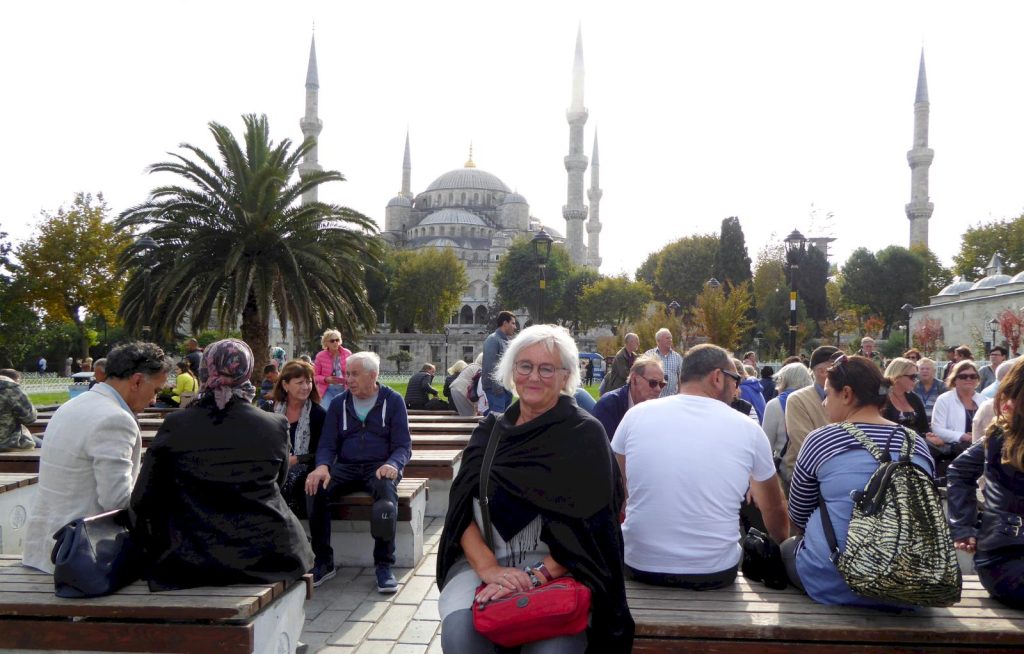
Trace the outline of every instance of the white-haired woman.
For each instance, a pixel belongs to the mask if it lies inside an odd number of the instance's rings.
[[[468,365],[465,361],[460,359],[447,369],[447,373],[443,387],[442,394],[447,400],[450,407],[454,410],[458,410],[452,398],[451,384],[457,379],[459,375]]]
[[[792,471],[785,468],[783,464],[784,456],[789,441],[785,421],[785,409],[787,400],[790,394],[798,389],[810,386],[813,382],[813,377],[807,366],[799,362],[784,365],[774,377],[776,388],[778,395],[767,402],[762,427],[767,435],[772,448],[777,467],[784,480],[788,481]]]
[[[470,399],[469,390],[472,386],[476,390],[474,380],[481,371],[482,367],[483,353],[480,353],[473,362],[462,369],[450,385],[451,398],[460,416],[477,416],[476,402]]]
[[[347,358],[351,355],[351,351],[342,346],[342,334],[337,329],[326,329],[321,338],[323,350],[317,354],[314,363],[314,380],[321,398],[321,404],[326,410],[334,398],[342,393],[347,387],[345,376]]]
[[[615,498],[612,454],[602,425],[578,407],[572,397],[579,383],[578,354],[574,340],[563,327],[535,324],[512,339],[495,372],[495,381],[506,388],[514,388],[520,398],[502,414],[491,414],[474,432],[453,485],[438,555],[437,582],[442,590],[438,606],[443,623],[442,647],[445,652],[493,652],[494,645],[474,629],[471,606],[547,583],[568,573],[592,590],[591,622],[586,632],[523,646],[522,651],[601,652],[630,652],[634,625],[625,600],[621,535]],[[492,490],[481,504],[479,489],[484,477]],[[485,465],[485,453],[493,440],[493,464]],[[482,508],[489,513],[491,528],[488,533]]]

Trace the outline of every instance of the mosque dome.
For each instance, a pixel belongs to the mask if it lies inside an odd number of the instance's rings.
[[[406,196],[399,194],[394,197],[388,202],[387,207],[405,207],[412,208],[412,202]]]
[[[961,280],[959,281],[955,281],[940,291],[939,296],[956,296],[963,292],[971,289],[975,284],[966,280]]]
[[[486,223],[478,216],[466,210],[454,208],[445,208],[434,212],[429,215],[420,222],[419,226],[446,224],[456,224],[478,226],[486,226]]]
[[[466,167],[446,172],[436,179],[427,187],[426,191],[457,190],[481,190],[507,193],[511,190],[498,178],[492,174],[475,167]]]
[[[1010,283],[1017,283],[1024,282],[1024,272],[1021,272],[1014,276],[1010,281]]]
[[[440,248],[457,248],[461,247],[458,243],[451,239],[447,238],[435,238],[424,243],[424,245]]]
[[[526,198],[517,192],[513,192],[506,195],[501,203],[502,205],[509,204],[519,203],[520,204],[528,204]]]
[[[993,274],[983,278],[974,284],[971,289],[993,288],[999,285],[1007,283],[1011,281],[1010,276],[1005,274]]]

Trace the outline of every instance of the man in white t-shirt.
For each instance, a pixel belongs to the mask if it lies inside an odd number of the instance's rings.
[[[771,536],[777,543],[788,537],[789,523],[783,493],[775,470],[769,441],[760,426],[728,406],[740,379],[726,350],[708,343],[690,349],[684,359],[678,395],[645,402],[626,413],[611,442],[627,489],[626,520],[622,527],[625,543],[625,561],[629,575],[640,582],[698,589],[720,588],[733,583],[742,554],[739,544],[739,509],[748,487]]]

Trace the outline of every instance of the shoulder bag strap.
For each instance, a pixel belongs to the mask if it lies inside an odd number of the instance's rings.
[[[819,506],[824,535],[829,548],[830,553],[829,557],[833,564],[837,564],[841,553],[839,550],[837,538],[828,512],[827,507],[819,485]]]
[[[499,427],[499,419],[496,419],[487,445],[481,467],[480,477],[479,498],[484,529],[484,541],[493,553],[494,550],[492,528],[489,505],[490,481],[490,474],[501,435],[501,431]]]
[[[886,463],[892,460],[887,449],[883,452],[862,430],[852,423],[844,422],[840,426],[860,444],[865,448],[874,459],[880,463]]]

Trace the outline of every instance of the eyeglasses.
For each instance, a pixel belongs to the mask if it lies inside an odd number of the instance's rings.
[[[726,376],[733,380],[736,385],[740,384],[742,380],[741,376],[733,372],[731,372],[721,368],[718,369]]]
[[[901,376],[906,377],[913,381],[917,381],[919,379],[919,375],[917,373],[914,373],[910,374],[906,374]]]
[[[650,389],[654,390],[656,388],[660,389],[664,389],[667,385],[667,381],[655,379],[646,378],[645,376],[640,378],[648,383]]]
[[[525,377],[529,377],[533,372],[536,369],[540,378],[545,379],[551,379],[558,370],[567,370],[550,364],[542,364],[535,366],[532,362],[526,361],[516,361],[514,364],[514,371],[519,375]]]
[[[956,375],[956,380],[979,380],[979,375],[974,373],[963,373]]]
[[[333,339],[329,339],[328,342],[341,342],[341,339],[339,338],[331,338]]]

